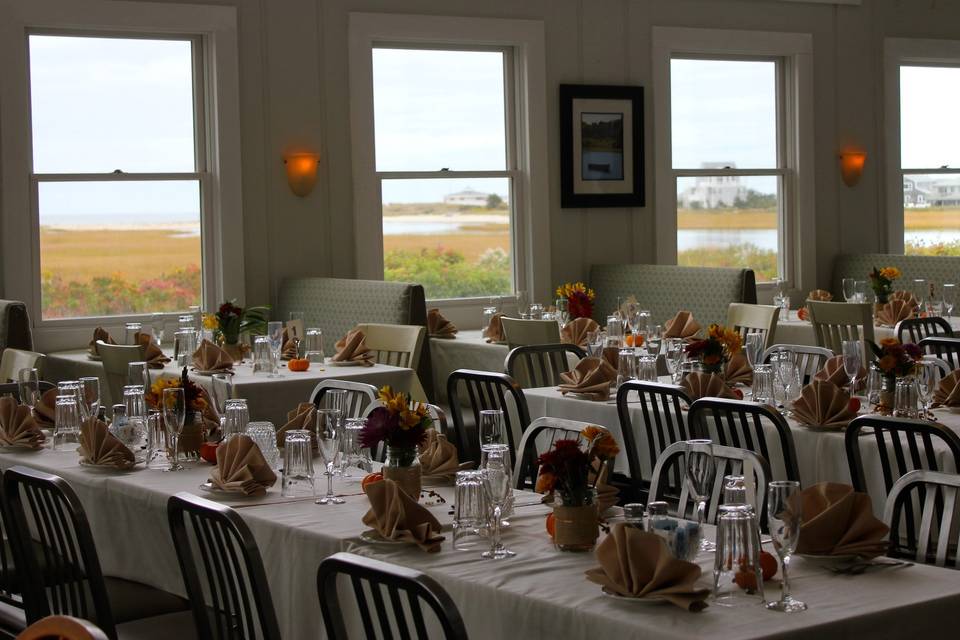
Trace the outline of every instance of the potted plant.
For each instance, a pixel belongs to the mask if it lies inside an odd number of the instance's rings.
[[[415,500],[419,500],[421,487],[421,470],[417,448],[426,440],[426,432],[433,424],[426,407],[420,403],[412,403],[408,394],[393,391],[389,386],[383,386],[378,393],[379,406],[370,411],[359,436],[360,446],[373,449],[383,442],[386,447],[386,457],[382,470],[384,478],[395,480],[402,490]]]
[[[879,346],[871,341],[869,344],[876,360],[871,364],[879,372],[881,379],[881,385],[877,409],[882,413],[891,413],[894,406],[894,396],[897,378],[912,376],[915,372],[917,363],[922,359],[922,351],[916,344],[910,343],[904,344],[894,338],[888,338],[881,341]]]

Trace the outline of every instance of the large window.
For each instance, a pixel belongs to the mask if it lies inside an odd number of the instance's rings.
[[[202,59],[198,39],[138,38],[33,33],[28,38],[34,183],[39,224],[41,313],[43,319],[178,311],[201,303],[202,244],[201,239],[203,156],[196,116],[201,99],[197,60]]]

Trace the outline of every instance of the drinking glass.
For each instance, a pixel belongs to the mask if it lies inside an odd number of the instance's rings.
[[[276,431],[272,422],[266,421],[259,421],[255,422],[249,422],[245,433],[257,444],[265,460],[272,470],[279,470],[279,458],[280,456],[276,441]]]
[[[855,298],[854,302],[859,303],[863,303],[867,301],[867,294],[868,288],[866,280],[856,280],[854,286],[855,294]]]
[[[489,327],[491,321],[494,316],[498,311],[497,311],[496,307],[491,306],[487,306],[482,308],[482,327],[485,328]],[[542,307],[541,309],[541,316],[542,314]],[[539,314],[538,317],[539,320]]]
[[[844,369],[847,376],[850,381],[849,385],[851,393],[855,393],[857,386],[857,377],[862,363],[861,348],[861,342],[857,340],[844,340],[842,343],[842,349]]]
[[[687,440],[687,448],[685,454],[685,477],[689,492],[696,502],[697,510],[697,521],[702,532],[705,518],[706,501],[711,491],[715,473],[715,463],[712,448],[712,441],[708,439]],[[714,551],[715,545],[702,536],[700,547],[701,551]]]
[[[164,470],[169,467],[168,450],[168,440],[163,416],[161,410],[150,410],[146,418],[147,440],[147,468],[154,469]]]
[[[685,344],[683,338],[668,338],[666,342],[665,362],[667,369],[673,380],[674,384],[677,382],[676,377],[679,367],[684,355]]]
[[[794,414],[791,409],[792,403],[802,394],[802,386],[799,368],[795,364],[792,358],[788,360],[782,361],[776,371],[775,388],[775,396],[780,396],[777,398],[779,406],[782,406],[782,412],[785,417],[790,417]]]
[[[522,318],[529,315],[529,299],[525,290],[519,290],[515,292],[518,316]]]
[[[269,377],[273,378],[284,377],[279,372],[279,365],[283,340],[282,341],[284,325],[282,321],[270,321],[267,326],[267,335],[272,353],[272,368]]]
[[[774,373],[772,365],[766,364],[759,364],[754,367],[753,375],[752,396],[753,401],[759,404],[765,404],[772,405],[776,402],[774,394]]]
[[[568,299],[564,297],[559,297],[556,301],[558,323],[563,326],[569,321],[568,303]]]
[[[605,334],[601,329],[596,331],[591,331],[587,333],[587,348],[588,356],[600,358],[605,341]]]
[[[894,400],[894,415],[897,417],[910,418],[912,419],[917,417],[918,396],[917,387],[917,381],[910,377],[903,377],[896,380]]]
[[[139,361],[128,363],[127,380],[127,384],[132,385],[138,385],[142,387],[145,392],[149,392],[151,385],[149,370],[149,366],[147,362]]]
[[[875,365],[871,364],[867,374],[867,377],[865,393],[868,404],[875,405],[879,404],[879,399],[882,386],[882,377],[879,371]]]
[[[270,339],[266,336],[255,336],[253,348],[253,375],[266,373],[271,376],[274,368],[274,356]]]
[[[917,299],[918,306],[920,310],[925,309],[925,301],[928,298],[927,281],[921,278],[912,279],[912,290]]]
[[[347,390],[343,389],[328,389],[324,395],[324,404],[327,409],[331,409],[335,417],[338,436],[341,440],[344,438],[344,429],[345,425],[344,420],[347,394]],[[345,450],[341,447],[341,454],[335,464],[335,475],[344,475],[345,457],[349,452]]]
[[[750,365],[754,368],[759,364],[763,354],[763,349],[765,337],[762,333],[756,332],[745,335],[744,346],[745,354]]]
[[[856,280],[853,278],[842,278],[842,289],[844,298],[846,302],[851,303],[856,302],[856,288],[855,290]]]
[[[512,557],[515,553],[504,547],[501,538],[501,528],[504,509],[509,498],[512,494],[512,476],[509,457],[506,451],[489,451],[485,467],[482,472],[486,497],[493,508],[491,544],[489,550],[481,554],[482,558],[493,559],[502,559]]]
[[[920,417],[924,419],[932,418],[930,411],[930,405],[935,391],[939,382],[939,378],[937,368],[932,362],[922,362],[917,363],[916,377],[918,396],[920,407]]]
[[[86,376],[79,378],[80,392],[82,402],[81,411],[84,417],[90,417],[97,416],[101,405],[100,388],[100,381],[98,376]]]
[[[226,442],[235,435],[245,433],[249,423],[249,411],[245,399],[231,399],[225,401],[223,419],[221,422],[222,441]]]
[[[372,462],[366,449],[360,446],[360,434],[365,426],[366,418],[346,418],[343,432],[343,450],[342,455],[345,460],[344,476],[349,477],[348,471],[350,467],[357,467],[365,472],[369,473],[372,469]]]
[[[654,382],[658,382],[657,369],[657,357],[654,355],[641,355],[637,360],[637,379],[641,381]]]
[[[944,283],[942,286],[942,291],[943,311],[945,316],[949,320],[956,304],[956,285],[951,283]]]
[[[183,330],[192,330],[196,335],[196,328],[194,316],[190,314],[183,314],[178,316],[178,331]]]
[[[32,410],[39,403],[40,395],[38,370],[35,368],[23,368],[18,371],[18,391],[21,403]]]
[[[57,384],[58,391],[57,392],[58,397],[72,395],[76,400],[78,415],[80,422],[84,417],[84,408],[85,406],[81,390],[81,386],[78,380],[71,380],[67,381],[62,381]]]
[[[802,518],[799,481],[771,481],[768,485],[767,503],[769,532],[777,554],[780,558],[782,567],[781,575],[782,592],[780,601],[766,603],[766,608],[789,613],[805,610],[808,605],[793,598],[790,593],[788,570],[790,558],[798,543]]]
[[[170,466],[165,470],[171,472],[185,469],[179,462],[179,438],[185,423],[186,413],[186,405],[184,389],[180,387],[163,388],[161,400],[164,422],[172,449],[172,458]]]
[[[531,303],[529,310],[530,319],[542,319],[544,309],[542,304],[538,303]]]
[[[115,428],[113,424],[109,430],[133,452],[137,461],[143,461],[146,453],[144,445],[150,444],[144,441],[149,439],[146,422],[147,418],[143,388],[138,385],[128,385],[123,388],[123,411],[125,415],[125,422],[122,428]]]
[[[72,391],[66,395],[57,395],[55,409],[55,423],[52,449],[57,450],[75,450],[79,444],[79,428],[81,420],[79,405],[76,394]]]
[[[648,324],[646,337],[647,351],[650,355],[657,356],[660,354],[663,342],[663,330],[662,325],[656,324]]]
[[[323,505],[344,503],[344,499],[335,495],[333,491],[333,472],[339,450],[340,440],[337,427],[339,417],[336,411],[324,408],[316,410],[316,435],[319,449],[326,469],[325,474],[327,478],[327,491],[324,497],[320,498],[315,502]]]
[[[716,550],[713,579],[713,601],[719,605],[732,606],[743,592],[734,582],[737,575],[752,570],[757,587],[756,594],[762,603],[764,599],[761,565],[761,545],[758,524],[752,508],[749,504],[730,504],[720,506],[716,534]]]
[[[164,314],[158,313],[151,314],[150,323],[151,331],[153,339],[160,346],[163,342],[165,330],[165,318]]]
[[[214,408],[219,416],[223,416],[225,412],[227,401],[233,398],[234,394],[233,373],[218,373],[211,376],[211,398],[214,404]]]
[[[454,500],[453,539],[453,548],[458,551],[475,549],[482,541],[487,529],[490,506],[487,500],[484,474],[481,470],[457,471],[456,476]]]
[[[305,358],[312,363],[317,363],[322,365],[324,362],[324,350],[322,329],[316,328],[308,328],[305,332]]]
[[[616,385],[618,388],[624,383],[630,380],[636,379],[636,356],[633,348],[619,349],[617,378]]]
[[[606,335],[605,347],[615,347],[620,348],[623,344],[623,339],[624,331],[623,322],[618,315],[612,315],[607,318]]]
[[[174,359],[179,367],[188,366],[197,347],[196,343],[197,335],[196,331],[192,327],[178,329],[174,335]],[[186,316],[191,319],[192,323],[192,317]]]
[[[503,414],[502,410],[494,409],[480,410],[478,430],[480,440],[481,452],[485,454],[492,446],[505,444],[505,439]]]
[[[315,483],[312,452],[311,435],[309,430],[289,430],[285,433],[281,493],[282,497],[315,497]]]
[[[142,323],[136,322],[129,322],[124,324],[124,344],[129,345],[137,345],[136,335],[142,331]]]

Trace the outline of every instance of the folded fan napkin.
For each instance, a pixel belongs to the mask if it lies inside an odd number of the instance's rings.
[[[808,293],[807,300],[820,301],[832,301],[832,294],[828,291],[821,289],[816,289]]]
[[[672,338],[681,338],[685,339],[692,338],[699,333],[701,329],[701,325],[693,319],[691,312],[681,310],[672,318],[666,322],[665,328],[663,336],[667,339]]]
[[[801,424],[811,426],[840,428],[845,427],[858,413],[850,409],[850,394],[833,383],[822,380],[814,380],[802,389],[801,396],[792,403],[793,414]]]
[[[281,357],[285,359],[296,359],[299,354],[299,339],[296,335],[292,335],[286,327],[283,330],[281,340]]]
[[[600,585],[608,592],[619,596],[639,598],[650,597],[662,597],[677,606],[689,611],[700,611],[707,607],[706,598],[710,590],[695,585],[701,574],[699,565],[673,557],[662,536],[617,523],[607,537],[598,545],[595,553],[600,567],[587,570],[586,575],[588,580]]]
[[[172,360],[165,355],[159,345],[153,340],[153,336],[147,333],[137,332],[135,336],[136,343],[141,346],[144,360],[150,368],[158,369],[162,368]]]
[[[588,333],[599,330],[599,324],[591,318],[580,317],[567,323],[561,330],[561,342],[573,344],[586,349],[588,341],[587,338]]]
[[[458,452],[456,446],[447,440],[446,436],[431,428],[426,431],[426,441],[420,448],[419,458],[422,476],[437,481],[450,481],[454,480],[456,472],[462,469],[465,465],[461,465],[458,458]]]
[[[38,402],[34,407],[34,411],[33,416],[38,425],[45,428],[53,428],[55,424],[55,408],[58,389],[52,388],[42,393]]]
[[[213,484],[224,491],[242,493],[246,495],[264,495],[267,489],[275,484],[277,479],[275,473],[271,470],[257,444],[246,434],[238,434],[217,448],[217,466],[211,471],[210,479]]]
[[[292,430],[307,430],[311,432],[311,444],[313,449],[317,451],[318,445],[316,438],[316,407],[313,403],[307,402],[298,404],[296,408],[287,413],[287,422],[277,430],[276,434],[277,440],[277,446],[282,448],[285,442],[286,432]]]
[[[713,373],[691,372],[684,377],[681,384],[691,401],[705,397],[709,397],[733,399],[740,399],[727,384],[721,376]]]
[[[935,404],[950,407],[960,406],[960,369],[956,369],[942,379],[935,390],[933,399]]]
[[[846,373],[843,360],[843,356],[834,356],[829,358],[823,367],[814,375],[814,379],[829,382],[839,387],[844,387],[850,384],[850,380]],[[865,368],[861,366],[857,374],[857,380],[861,382],[865,380],[866,376],[866,372]]]
[[[192,355],[194,368],[198,371],[216,371],[223,372],[232,370],[233,366],[233,361],[230,355],[222,349],[208,340],[204,340]]]
[[[855,492],[852,486],[844,484],[825,482],[804,489],[797,495],[800,501],[802,518],[797,553],[815,555],[856,555],[871,558],[885,553],[888,548],[887,535],[890,527],[873,516],[872,503],[868,494]]]
[[[502,325],[502,319],[505,314],[497,312],[490,319],[488,326],[483,329],[482,335],[488,343],[501,343],[505,341],[505,337]]]
[[[123,470],[132,468],[136,462],[132,451],[110,432],[106,424],[94,416],[83,421],[80,427],[78,452],[81,462],[95,466],[112,467]]]
[[[18,404],[12,396],[6,396],[0,399],[0,445],[11,447],[34,449],[40,448],[45,440],[45,435],[32,416],[28,406]]]
[[[723,377],[728,385],[741,384],[748,385],[752,383],[753,373],[752,368],[743,352],[739,352],[731,356],[724,369]]]
[[[616,505],[619,500],[619,490],[608,482],[609,478],[610,464],[604,464],[595,483],[596,497],[598,512],[601,516],[610,508]],[[591,470],[588,481],[592,482],[596,471]]]
[[[880,325],[895,326],[899,321],[908,319],[912,317],[915,310],[915,306],[904,300],[893,300],[883,305],[877,312],[877,320]]]
[[[439,309],[433,308],[428,311],[427,322],[428,335],[432,337],[445,338],[454,338],[458,330],[456,326],[442,315]]]
[[[558,390],[564,395],[568,393],[574,393],[586,396],[589,400],[606,401],[609,397],[611,385],[616,381],[617,371],[605,359],[594,357],[582,358],[573,371],[560,373],[560,377],[563,382],[558,386]]]
[[[887,301],[902,301],[912,308],[917,308],[919,305],[919,301],[914,293],[904,290],[897,290],[890,294]]]
[[[419,504],[399,488],[398,484],[389,478],[366,485],[365,491],[370,502],[370,510],[361,518],[364,524],[375,529],[383,538],[416,544],[424,551],[439,552],[444,536],[440,535],[441,526],[437,519],[424,507]]]
[[[94,331],[92,340],[88,343],[90,355],[99,356],[97,344],[98,339],[107,344],[116,344],[114,340],[106,330],[101,327],[97,327]]]
[[[358,329],[354,329],[349,331],[346,335],[335,344],[336,353],[332,358],[332,362],[356,362],[360,363],[364,366],[374,366],[375,353],[365,344],[365,335],[363,331]]]

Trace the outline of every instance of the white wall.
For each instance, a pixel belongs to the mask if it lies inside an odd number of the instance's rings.
[[[882,54],[884,37],[960,38],[960,0],[864,0],[862,7],[769,0],[396,0],[206,0],[212,4],[236,5],[239,19],[245,265],[248,303],[271,301],[282,277],[304,275],[352,276],[354,268],[347,47],[347,13],[354,11],[543,19],[547,38],[547,73],[550,132],[558,132],[557,86],[562,83],[635,84],[648,86],[646,110],[647,207],[630,209],[561,209],[559,205],[559,135],[549,140],[551,265],[554,282],[586,278],[591,262],[647,262],[653,257],[653,146],[650,44],[652,25],[808,32],[814,35],[817,284],[828,287],[832,257],[839,253],[885,250],[882,175]],[[295,197],[287,187],[282,161],[283,152],[302,148],[321,152],[319,184],[306,199]],[[836,153],[848,141],[868,151],[867,167],[860,184],[851,190],[841,183]]]

